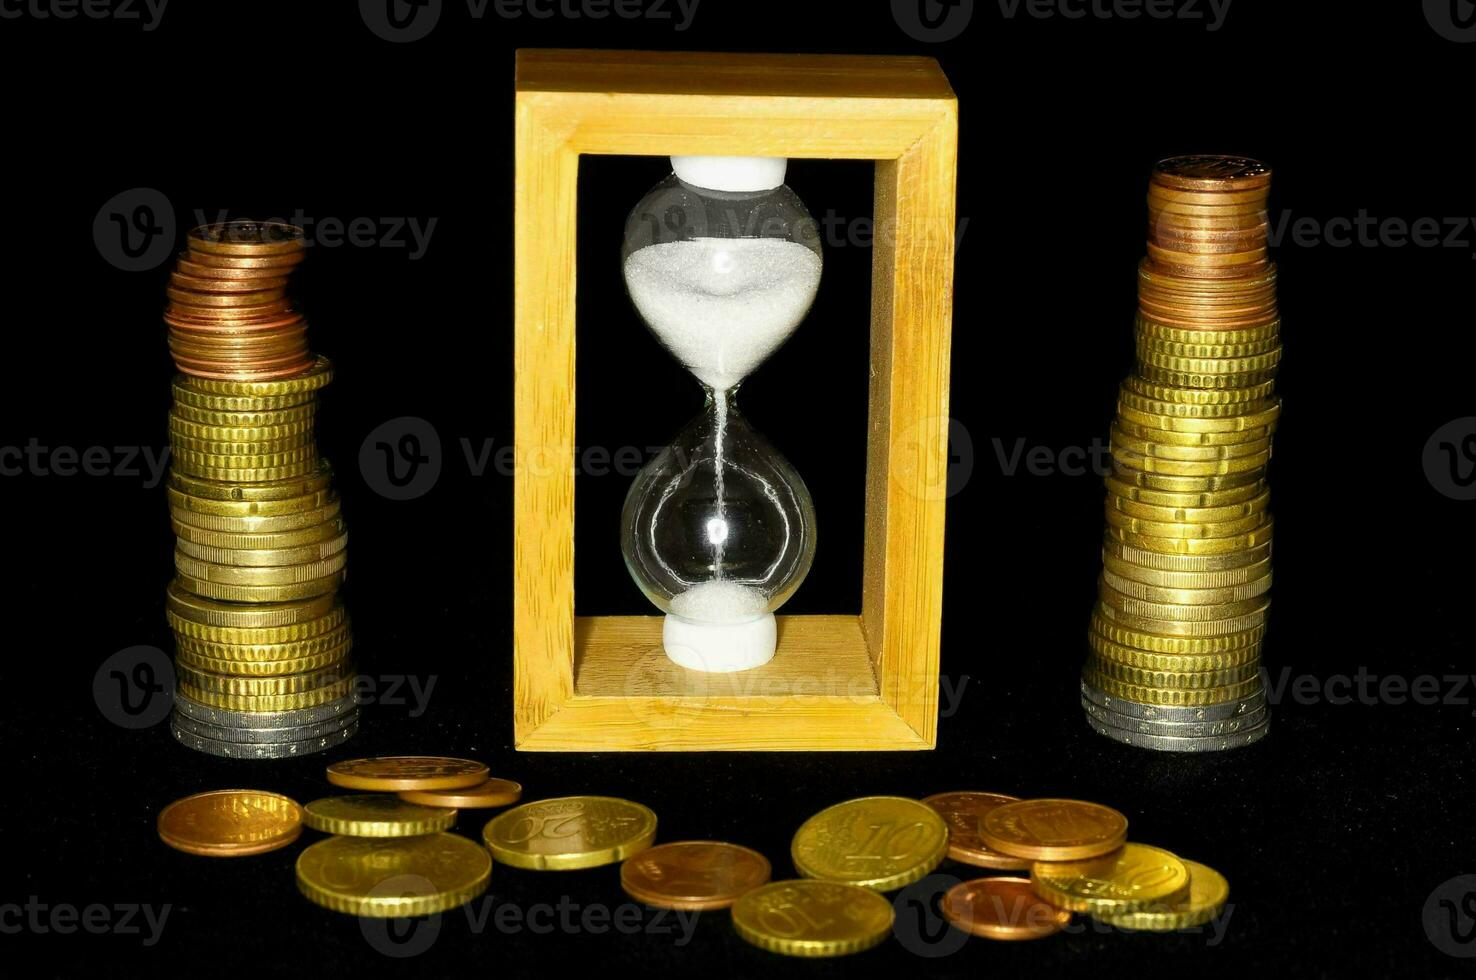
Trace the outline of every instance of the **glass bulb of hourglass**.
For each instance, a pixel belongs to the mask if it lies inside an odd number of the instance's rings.
[[[813,559],[815,528],[813,503],[798,473],[738,415],[733,396],[739,383],[788,338],[807,313],[819,284],[821,263],[816,225],[800,200],[783,182],[783,161],[764,158],[672,158],[676,172],[649,192],[628,218],[623,255],[625,282],[636,308],[656,337],[707,389],[705,410],[637,477],[627,497],[622,520],[622,547],[628,568],[642,591],[667,615],[663,639],[668,657],[685,666],[713,672],[758,666],[773,656],[776,638],[773,613],[803,581]]]

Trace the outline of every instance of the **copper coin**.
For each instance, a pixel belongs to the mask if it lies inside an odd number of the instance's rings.
[[[628,859],[621,866],[621,886],[632,897],[650,906],[682,910],[708,910],[730,907],[746,893],[768,882],[771,871],[770,863],[762,854],[742,846],[716,841],[683,841],[651,847]]]
[[[279,316],[291,311],[291,300],[284,297],[279,299],[252,307],[236,308],[217,308],[202,306],[187,306],[171,304],[170,308],[166,310],[164,318],[169,323],[173,317],[187,322],[194,320],[213,322],[236,320],[246,320]]]
[[[313,364],[310,356],[304,361],[278,368],[259,370],[249,370],[195,367],[187,367],[176,362],[176,366],[183,374],[214,380],[241,381],[267,381],[278,380],[300,374]]]
[[[1126,817],[1115,809],[1086,801],[1047,798],[1026,800],[1000,806],[986,814],[980,832],[982,841],[994,850],[1039,861],[1067,861],[1099,856],[1118,849],[1125,843],[1128,824]]]
[[[287,277],[292,269],[293,265],[273,266],[253,268],[238,268],[213,266],[194,261],[188,252],[179,253],[175,267],[175,271],[182,275],[217,282],[227,281],[234,282],[246,282]]]
[[[1193,191],[1212,191],[1223,188],[1228,184],[1244,189],[1269,186],[1272,175],[1271,168],[1259,161],[1247,157],[1232,155],[1211,155],[1199,154],[1168,158],[1158,162],[1153,171],[1150,181],[1165,187]]]
[[[289,269],[303,262],[306,253],[302,251],[271,255],[235,256],[208,253],[197,249],[192,245],[188,253],[190,261],[212,268],[237,269]]]
[[[187,274],[176,268],[170,279],[170,285],[181,290],[192,292],[219,293],[238,293],[281,288],[287,285],[288,279],[285,275],[269,278],[242,279],[200,277]]]
[[[327,779],[332,784],[354,789],[394,792],[410,790],[451,789],[475,786],[487,781],[489,777],[487,766],[477,761],[455,758],[424,756],[392,756],[348,760],[327,766]]]
[[[921,801],[943,815],[949,831],[948,856],[956,861],[997,870],[1024,870],[1030,868],[1031,860],[1002,853],[989,848],[979,835],[984,815],[999,806],[1019,801],[1018,797],[982,792],[961,791],[936,794]]]
[[[234,220],[196,227],[189,232],[188,240],[190,251],[217,255],[251,257],[298,252],[305,248],[305,233],[300,227],[280,222],[263,222],[248,220]]]
[[[280,794],[256,790],[232,789],[200,793],[171,803],[160,812],[156,830],[163,842],[178,850],[198,855],[224,857],[258,854],[282,848],[297,839],[302,829],[302,810],[296,802]]]
[[[1212,191],[1191,191],[1172,188],[1150,182],[1148,190],[1148,202],[1152,205],[1163,203],[1174,203],[1207,206],[1219,206],[1258,203],[1264,205],[1268,198],[1269,187],[1244,189],[1231,184],[1225,188]]]
[[[1071,912],[1049,905],[1036,895],[1028,878],[999,876],[982,878],[960,883],[945,893],[941,902],[942,915],[954,926],[973,935],[1000,940],[1027,940],[1045,937],[1061,931],[1071,920]]]
[[[245,334],[290,329],[306,321],[299,311],[290,311],[284,315],[247,321],[226,320],[205,322],[183,321],[169,324],[173,328],[183,332],[201,334],[225,333],[230,334]]]
[[[402,800],[423,805],[461,809],[489,808],[502,806],[517,802],[521,798],[522,788],[519,783],[504,779],[492,778],[481,784],[460,789],[403,791],[398,794]]]

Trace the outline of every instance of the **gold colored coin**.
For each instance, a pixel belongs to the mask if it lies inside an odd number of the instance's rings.
[[[1192,523],[1173,521],[1152,521],[1133,516],[1111,506],[1110,501],[1106,511],[1106,522],[1110,528],[1118,529],[1137,534],[1164,538],[1197,539],[1223,538],[1246,533],[1263,525],[1268,518],[1265,513],[1259,512],[1231,520],[1205,523]]]
[[[1251,386],[1214,389],[1180,387],[1156,383],[1130,374],[1123,382],[1123,386],[1135,395],[1155,401],[1177,404],[1220,405],[1244,404],[1262,401],[1272,396],[1274,389],[1274,381],[1264,381]]]
[[[303,228],[281,222],[262,222],[247,220],[234,220],[199,226],[190,230],[187,242],[190,251],[212,255],[253,257],[282,255],[302,251],[306,244]]]
[[[1127,818],[1116,809],[1080,800],[1044,798],[1024,800],[994,809],[985,816],[980,832],[981,839],[992,849],[1036,861],[1064,861],[1101,855],[1117,850],[1125,842],[1128,825]]]
[[[171,512],[182,511],[211,516],[241,518],[277,516],[315,510],[325,506],[334,499],[332,491],[326,488],[299,496],[273,500],[228,500],[196,497],[181,491],[172,486],[166,486],[166,492]]]
[[[1236,503],[1210,507],[1190,506],[1160,506],[1110,494],[1107,503],[1108,510],[1118,512],[1130,518],[1163,523],[1194,524],[1218,524],[1260,514],[1269,506],[1270,496],[1269,491],[1263,491],[1255,497]]]
[[[340,516],[320,523],[290,531],[246,532],[217,531],[171,520],[171,528],[179,539],[199,545],[234,551],[267,551],[302,547],[336,539],[346,534],[346,525]]]
[[[1264,354],[1279,347],[1279,337],[1273,336],[1264,340],[1214,344],[1206,342],[1192,342],[1172,341],[1140,335],[1136,341],[1136,349],[1139,359],[1147,354],[1182,359],[1218,359],[1241,358]]]
[[[277,653],[277,645],[297,644],[332,633],[345,623],[346,611],[342,605],[335,605],[314,617],[281,625],[254,626],[212,625],[183,618],[172,608],[166,609],[166,617],[179,642],[210,644],[212,649],[198,648],[197,653],[223,659],[249,659],[258,655],[253,648],[262,647],[259,659],[287,659],[315,651],[310,650],[282,649]],[[293,604],[316,607],[321,603],[315,599]],[[253,607],[247,612],[256,611],[260,607]]]
[[[247,483],[280,481],[303,476],[315,470],[317,466],[316,455],[294,462],[277,466],[252,467],[218,466],[177,457],[175,464],[177,470],[200,478],[230,483],[235,482]]]
[[[1160,472],[1150,473],[1124,463],[1122,450],[1114,449],[1112,476],[1120,482],[1153,490],[1177,493],[1196,493],[1218,492],[1254,484],[1264,488],[1265,474],[1264,465],[1254,465],[1242,472],[1228,473],[1223,475],[1199,476],[1174,475]]]
[[[1267,490],[1263,481],[1256,481],[1224,490],[1193,493],[1179,493],[1138,486],[1110,475],[1104,478],[1104,485],[1111,496],[1119,499],[1153,507],[1173,509],[1188,508],[1218,508],[1249,502]]]
[[[795,869],[805,877],[844,882],[883,891],[892,891],[923,878],[942,861],[948,851],[948,828],[942,816],[933,808],[917,800],[887,796],[857,798],[827,808],[806,821],[795,834],[790,850]]]
[[[1251,611],[1220,619],[1202,620],[1177,619],[1126,611],[1116,605],[1117,598],[1110,602],[1100,599],[1095,609],[1101,617],[1127,629],[1172,636],[1214,637],[1238,633],[1265,623],[1271,600],[1263,596],[1251,601]]]
[[[1176,903],[1190,893],[1190,876],[1185,864],[1167,850],[1135,843],[1127,843],[1116,853],[1079,861],[1036,863],[1031,872],[1036,893],[1056,907],[1098,915],[1129,912],[1158,905]]]
[[[1158,438],[1156,433],[1150,433],[1147,438],[1135,436],[1125,430],[1121,420],[1115,420],[1111,426],[1110,435],[1114,447],[1121,447],[1129,452],[1153,459],[1173,460],[1191,462],[1213,462],[1267,454],[1271,446],[1269,433],[1240,442],[1208,444],[1199,443],[1185,445],[1174,442],[1172,434],[1164,433],[1164,438]]]
[[[222,584],[254,586],[288,585],[317,580],[340,571],[346,566],[347,554],[342,552],[327,558],[303,563],[277,566],[240,566],[203,561],[176,549],[175,566],[180,575]]]
[[[228,483],[198,478],[172,470],[169,477],[169,486],[190,497],[212,500],[231,501],[272,501],[295,498],[329,489],[332,475],[331,465],[320,457],[317,470],[304,476],[285,480],[262,483]]]
[[[1135,321],[1135,329],[1138,335],[1150,339],[1174,343],[1197,344],[1221,344],[1254,343],[1274,338],[1279,335],[1280,320],[1256,327],[1227,330],[1184,328],[1158,323],[1149,318],[1139,315]]]
[[[359,794],[318,799],[304,805],[304,823],[310,828],[336,835],[379,838],[420,836],[447,830],[456,822],[457,810],[423,806],[406,802],[395,796],[380,794]]]
[[[166,595],[167,609],[181,620],[214,627],[246,628],[257,629],[297,625],[326,616],[337,602],[332,595],[314,597],[310,599],[275,603],[267,603],[249,607],[216,601],[191,592],[184,584],[177,580],[169,585]]]
[[[351,666],[345,662],[310,673],[276,676],[256,676],[222,675],[204,672],[178,660],[176,670],[179,681],[204,692],[252,697],[293,695],[341,685],[351,672]]]
[[[488,769],[484,764],[471,760],[447,757],[423,756],[389,756],[345,760],[327,766],[327,778],[330,783],[346,788],[382,792],[395,792],[413,790],[452,789],[479,785],[488,779]]]
[[[617,863],[649,847],[655,836],[657,817],[649,808],[627,800],[597,796],[575,796],[524,803],[493,818],[483,829],[483,839],[496,861],[516,867],[535,870],[572,870]]]
[[[279,603],[329,594],[340,586],[346,575],[346,568],[316,579],[285,585],[237,585],[212,582],[184,575],[178,575],[176,580],[182,587],[198,595],[228,602]]]
[[[178,421],[196,425],[226,428],[312,424],[317,408],[317,401],[310,401],[293,407],[273,410],[231,411],[218,411],[177,403],[171,407],[171,422]]]
[[[877,946],[891,933],[894,919],[892,904],[874,891],[854,885],[809,879],[772,882],[748,892],[735,903],[731,912],[736,933],[744,940],[765,950],[795,957],[820,958],[853,954]]]
[[[522,794],[522,786],[518,783],[507,779],[491,778],[484,782],[470,787],[452,789],[399,791],[398,795],[402,800],[427,806],[450,807],[460,809],[493,808],[517,802]]]
[[[1237,667],[1202,671],[1170,671],[1149,669],[1122,664],[1102,658],[1094,658],[1089,661],[1091,669],[1098,674],[1126,683],[1150,688],[1196,690],[1218,688],[1247,681],[1256,676],[1260,669],[1259,661]]]
[[[1155,424],[1142,424],[1133,420],[1136,413],[1119,407],[1117,417],[1113,424],[1116,430],[1129,438],[1147,443],[1192,448],[1201,448],[1224,446],[1232,447],[1265,442],[1275,433],[1274,424],[1252,429],[1243,428],[1232,431],[1198,431],[1186,432],[1162,427]]]
[[[215,659],[202,656],[180,647],[175,651],[178,664],[198,671],[212,674],[248,677],[262,677],[306,674],[329,669],[340,665],[347,666],[347,659],[352,644],[341,640],[338,646],[325,649],[320,652],[289,659],[261,660],[233,659]]]
[[[291,548],[255,549],[230,549],[203,545],[181,538],[176,539],[177,550],[192,558],[209,563],[239,567],[265,567],[304,564],[321,561],[344,553],[348,538],[347,534],[341,534],[335,537]]]
[[[995,876],[962,882],[946,891],[941,903],[941,913],[954,927],[973,935],[999,940],[1026,940],[1040,938],[1060,932],[1071,921],[1072,912],[1049,905],[1035,894],[1030,878]]]
[[[1094,630],[1088,630],[1088,641],[1091,649],[1100,659],[1152,671],[1190,672],[1222,670],[1258,663],[1261,653],[1261,643],[1219,653],[1195,654],[1167,654],[1151,652],[1114,643]]]
[[[992,810],[1007,803],[1018,802],[1019,798],[995,793],[961,791],[936,794],[920,801],[939,812],[948,826],[948,857],[962,863],[998,870],[1027,870],[1030,863],[1027,859],[995,851],[987,846],[979,835],[983,819]]]
[[[1111,438],[1111,454],[1115,464],[1114,470],[1121,474],[1124,469],[1138,471],[1145,474],[1200,478],[1233,475],[1246,475],[1258,479],[1271,458],[1269,446],[1249,455],[1198,460],[1173,459],[1165,457],[1162,446],[1156,455],[1150,456],[1141,455],[1126,447],[1119,433],[1113,432]]]
[[[1272,540],[1274,519],[1266,514],[1264,522],[1253,530],[1225,537],[1207,538],[1171,538],[1155,535],[1147,535],[1116,527],[1107,527],[1107,534],[1122,543],[1136,549],[1157,552],[1161,554],[1200,556],[1245,553]]]
[[[1165,571],[1186,572],[1220,571],[1255,564],[1271,556],[1271,540],[1269,536],[1244,550],[1233,550],[1219,553],[1203,554],[1166,553],[1130,545],[1109,532],[1104,539],[1103,550],[1105,555],[1110,555],[1137,566]]]
[[[249,447],[242,453],[217,453],[176,446],[172,454],[174,465],[190,473],[201,475],[213,470],[249,471],[285,468],[299,464],[312,464],[301,470],[304,474],[317,468],[316,447],[310,444],[300,444],[296,447],[274,452],[255,452]]]
[[[1241,586],[1269,577],[1271,570],[1270,558],[1248,565],[1215,571],[1167,571],[1133,564],[1104,551],[1103,558],[1104,572],[1110,572],[1115,578],[1163,589],[1198,590],[1212,590]],[[1129,594],[1135,594],[1115,583],[1114,587]]]
[[[1184,407],[1130,396],[1124,397],[1120,392],[1117,410],[1119,419],[1133,423],[1141,428],[1189,434],[1273,433],[1281,412],[1281,402],[1279,398],[1268,399],[1265,403],[1244,403],[1246,413],[1220,417],[1203,417],[1185,416],[1178,410]]]
[[[173,521],[204,530],[238,534],[262,534],[298,530],[322,526],[341,513],[341,502],[336,495],[330,493],[326,502],[317,507],[283,513],[222,515],[197,512],[191,509],[170,507]]]
[[[313,433],[309,432],[268,440],[240,441],[217,441],[186,436],[170,431],[169,438],[172,452],[176,454],[197,454],[201,456],[228,456],[232,458],[272,458],[295,452],[306,452],[306,447],[314,445]],[[316,453],[315,445],[312,451]]]
[[[291,694],[252,696],[203,690],[194,686],[182,678],[178,679],[178,688],[181,694],[203,705],[235,711],[258,712],[281,712],[313,707],[335,701],[348,696],[354,690],[354,678],[349,677],[337,683]]]
[[[255,790],[234,789],[204,792],[173,802],[159,813],[157,831],[162,841],[175,849],[198,855],[223,857],[259,854],[285,847],[299,837],[302,827],[302,812],[297,802],[279,794]]]
[[[1101,921],[1125,929],[1166,932],[1189,928],[1208,922],[1217,917],[1228,901],[1229,884],[1221,874],[1208,866],[1186,859],[1180,859],[1190,874],[1189,893],[1176,902],[1156,904],[1137,911],[1101,915]]]
[[[1094,610],[1091,622],[1092,629],[1105,638],[1122,646],[1154,653],[1178,655],[1199,655],[1223,653],[1259,646],[1265,635],[1265,624],[1260,623],[1243,630],[1218,636],[1175,636],[1125,628],[1099,615],[1100,606]]]
[[[309,846],[300,854],[295,867],[299,889],[310,901],[332,910],[363,917],[392,918],[430,915],[463,905],[482,894],[489,886],[492,862],[486,851],[469,840],[446,832],[392,839],[364,837],[335,836]]]
[[[1117,593],[1139,601],[1150,603],[1195,606],[1223,606],[1254,599],[1269,590],[1272,578],[1269,573],[1258,579],[1239,585],[1215,588],[1175,588],[1150,585],[1117,575],[1104,568],[1101,580]]]
[[[1083,681],[1102,692],[1127,701],[1160,706],[1183,707],[1200,707],[1242,700],[1263,688],[1259,674],[1245,681],[1215,688],[1193,690],[1136,685],[1116,680],[1088,667],[1082,674]]]

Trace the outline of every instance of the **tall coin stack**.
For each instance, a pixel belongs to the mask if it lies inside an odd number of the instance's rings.
[[[1165,751],[1213,751],[1249,744],[1268,732],[1268,713],[1259,662],[1269,604],[1272,522],[1266,476],[1280,405],[1273,386],[1280,353],[1275,266],[1267,259],[1269,168],[1251,159],[1192,155],[1160,162],[1150,179],[1147,257],[1140,264],[1136,332],[1137,372],[1122,383],[1111,438],[1113,472],[1108,476],[1103,567],[1089,633],[1090,652],[1081,680],[1082,705],[1094,730],[1125,743]]]
[[[172,460],[167,491],[176,543],[176,578],[167,591],[167,615],[176,639],[176,697],[171,727],[176,740],[198,751],[234,758],[277,758],[319,751],[346,741],[357,729],[349,622],[337,591],[345,576],[347,535],[327,463],[318,459],[313,429],[318,393],[332,378],[330,363],[311,354],[306,343],[306,321],[285,296],[288,275],[305,257],[303,232],[278,223],[230,222],[194,229],[171,277],[165,319],[176,368],[169,425]]]

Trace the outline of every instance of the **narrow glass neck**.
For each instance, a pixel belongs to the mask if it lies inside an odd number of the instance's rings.
[[[736,410],[736,394],[739,385],[734,385],[728,388],[720,390],[715,389],[705,384],[702,385],[705,395],[704,409],[714,408],[721,401],[725,409],[732,411]]]

